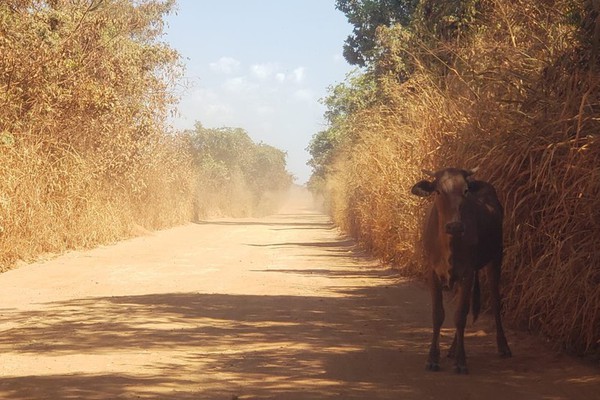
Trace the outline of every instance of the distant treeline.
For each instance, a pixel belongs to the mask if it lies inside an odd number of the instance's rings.
[[[177,101],[171,92],[182,71],[179,55],[160,40],[163,30],[163,18],[174,6],[174,0],[2,0],[0,7],[0,268],[7,268],[19,259],[31,259],[43,253],[96,245],[129,236],[140,227],[154,229],[171,226],[212,214],[248,215],[257,212],[266,213],[275,205],[276,193],[286,189],[292,181],[285,169],[285,153],[270,146],[253,143],[241,129],[205,129],[198,125],[194,131],[176,133],[169,128],[167,120]]]
[[[255,144],[245,131],[239,128],[222,128],[212,129],[204,128],[200,123],[196,123],[195,129],[183,132],[182,137],[187,142],[193,157],[194,164],[199,170],[198,190],[195,199],[196,217],[214,214],[237,216],[262,215],[273,212],[292,183],[292,177],[286,170],[285,152],[264,143]]]
[[[343,50],[348,61],[362,68],[332,88],[326,100],[328,128],[316,134],[309,147],[313,172],[309,185],[313,192],[322,197],[338,225],[355,236],[377,255],[403,269],[406,273],[423,276],[416,244],[425,203],[410,194],[410,187],[421,178],[421,167],[433,170],[447,166],[467,168],[480,167],[477,176],[495,184],[506,208],[505,231],[506,250],[503,277],[506,316],[517,325],[540,333],[558,346],[579,354],[600,355],[600,141],[600,2],[585,0],[531,1],[521,0],[452,0],[442,1],[336,0],[337,6],[355,27]]]

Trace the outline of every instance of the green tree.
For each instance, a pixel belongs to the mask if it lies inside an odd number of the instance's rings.
[[[329,87],[327,96],[320,101],[327,107],[324,115],[328,124],[328,128],[315,134],[306,149],[312,157],[307,164],[312,168],[313,172],[309,185],[316,189],[315,182],[321,182],[325,177],[335,158],[336,154],[345,141],[355,140],[351,136],[347,127],[350,118],[361,110],[368,107],[377,101],[376,82],[372,74],[355,74],[349,74],[345,82]]]
[[[228,171],[232,171],[237,168],[242,169],[247,168],[252,157],[252,151],[255,144],[249,136],[246,131],[240,128],[231,128],[227,127],[217,128],[204,128],[201,123],[197,122],[194,130],[186,132],[191,136],[191,141],[194,151],[195,156],[198,161],[209,158],[215,162],[224,166]]]
[[[248,191],[255,208],[269,192],[281,192],[287,190],[292,182],[292,176],[286,171],[286,153],[272,146],[261,143],[255,144],[245,130],[240,128],[205,128],[201,123],[197,122],[194,129],[184,133],[189,139],[192,155],[199,170],[205,179],[204,185],[216,192],[223,191],[235,192]]]
[[[346,40],[344,46],[344,57],[351,65],[366,66],[373,60],[377,52],[376,35],[377,28],[381,26],[390,26],[394,24],[409,25],[419,0],[336,0],[336,8],[341,11],[347,16],[348,20],[354,27],[353,32]]]
[[[478,16],[484,8],[485,1],[479,0],[336,0],[336,8],[345,13],[350,24],[354,25],[353,32],[346,40],[344,46],[344,56],[350,64],[363,67],[370,66],[386,52],[386,46],[381,43],[379,29],[391,28],[398,25],[416,34],[422,40],[428,42],[435,40],[451,40],[458,37],[475,23]],[[404,74],[400,74],[401,79],[407,79]]]
[[[285,160],[286,156],[285,152],[272,146],[262,143],[254,147],[253,156],[247,177],[253,189],[257,194],[266,191],[279,191],[287,189],[292,182],[292,177],[285,169],[286,162]]]

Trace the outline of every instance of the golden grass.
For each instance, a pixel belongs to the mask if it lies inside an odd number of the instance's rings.
[[[333,217],[338,224],[356,236],[377,255],[395,264],[409,274],[424,274],[414,261],[420,259],[416,242],[426,202],[412,198],[409,188],[420,178],[420,168],[436,169],[447,166],[470,168],[480,166],[478,176],[495,184],[505,207],[505,260],[503,274],[506,315],[513,323],[546,336],[557,345],[579,354],[600,355],[600,173],[600,89],[598,62],[584,45],[576,46],[578,33],[574,26],[566,23],[561,12],[567,5],[496,0],[490,3],[492,7],[487,23],[468,40],[461,43],[443,42],[433,49],[415,39],[391,40],[407,34],[397,27],[382,32],[382,42],[391,56],[411,60],[414,73],[407,82],[400,83],[393,77],[379,77],[381,102],[349,117],[345,145],[338,152],[336,167],[328,177]],[[431,67],[432,54],[452,54],[453,65],[446,65],[447,74],[439,75],[439,65]]]
[[[119,211],[117,206],[103,201],[102,188],[89,172],[89,165],[76,155],[68,152],[49,154],[40,146],[30,145],[4,147],[0,157],[0,200],[0,264],[4,270],[18,259],[30,260],[39,254],[60,252],[69,248],[88,247],[96,243],[104,243],[123,236],[127,229],[126,223],[115,216]]]
[[[197,157],[184,134],[174,135],[166,123],[168,112],[176,102],[169,90],[181,71],[177,53],[160,42],[164,15],[171,11],[175,1],[117,0],[101,2],[92,7],[84,2],[51,2],[23,0],[10,3],[0,2],[0,149],[0,271],[10,267],[18,260],[31,260],[43,253],[59,253],[69,249],[89,247],[118,240],[145,230],[160,229],[187,222],[217,211],[232,214],[257,212],[257,201],[249,202],[243,181],[210,175],[210,170],[195,162]],[[227,200],[227,204],[205,202],[206,197]],[[286,169],[283,157],[277,168]]]

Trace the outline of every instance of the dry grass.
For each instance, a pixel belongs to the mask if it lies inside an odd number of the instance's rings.
[[[108,2],[52,2],[23,0],[15,2],[0,2],[0,171],[0,271],[9,268],[18,260],[31,260],[43,253],[59,253],[69,249],[89,247],[118,240],[146,230],[159,229],[187,222],[218,209],[227,214],[234,214],[248,203],[243,183],[221,179],[195,163],[195,155],[185,135],[173,135],[166,123],[168,111],[176,103],[169,88],[180,72],[178,54],[160,42],[164,15],[171,10],[175,1],[146,1],[112,0]],[[203,204],[206,193],[229,203]],[[284,171],[285,163],[282,158],[280,167]]]
[[[88,247],[94,244],[108,242],[124,235],[127,230],[127,221],[119,217],[120,211],[117,205],[104,201],[102,187],[89,172],[89,165],[75,154],[66,151],[49,154],[39,145],[4,146],[0,159],[0,174],[3,178],[0,182],[0,245],[1,253],[0,264],[4,270],[18,259],[29,260],[42,253],[56,253],[69,248]]]
[[[330,188],[335,219],[384,259],[394,262],[410,274],[419,273],[412,261],[419,258],[415,240],[425,204],[410,197],[409,189],[419,178],[419,168],[435,169],[446,166],[480,167],[479,177],[490,181],[497,187],[505,206],[505,260],[503,279],[506,316],[518,325],[540,333],[557,345],[579,354],[600,355],[600,218],[600,89],[597,61],[584,45],[577,47],[577,32],[573,25],[567,24],[561,11],[568,6],[563,2],[542,3],[498,1],[493,1],[488,23],[460,46],[447,42],[432,48],[416,40],[392,40],[406,34],[395,27],[383,33],[382,43],[402,60],[410,58],[414,72],[408,82],[402,83],[383,77],[378,83],[386,106],[374,106],[351,117],[347,136],[352,138],[338,154],[336,172],[330,175]],[[432,54],[452,54],[453,65],[446,65],[446,74],[439,76],[439,65],[431,67]]]
[[[415,215],[420,215],[418,203],[410,194],[410,189],[418,171],[411,166],[420,162],[420,144],[402,122],[395,110],[385,107],[377,110],[369,110],[356,116],[352,134],[358,138],[350,151],[337,159],[336,168],[340,173],[329,181],[330,190],[333,194],[331,206],[335,221],[344,229],[350,232],[360,240],[363,245],[377,255],[389,261],[414,259],[414,248],[415,234],[419,224]],[[404,266],[417,272],[415,263]],[[379,136],[384,131],[385,137]]]

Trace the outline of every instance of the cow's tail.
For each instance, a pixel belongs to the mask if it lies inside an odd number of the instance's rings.
[[[478,274],[477,269],[475,272],[472,291],[472,306],[471,306],[473,318],[473,322],[477,321],[481,308],[481,299],[480,286]]]

